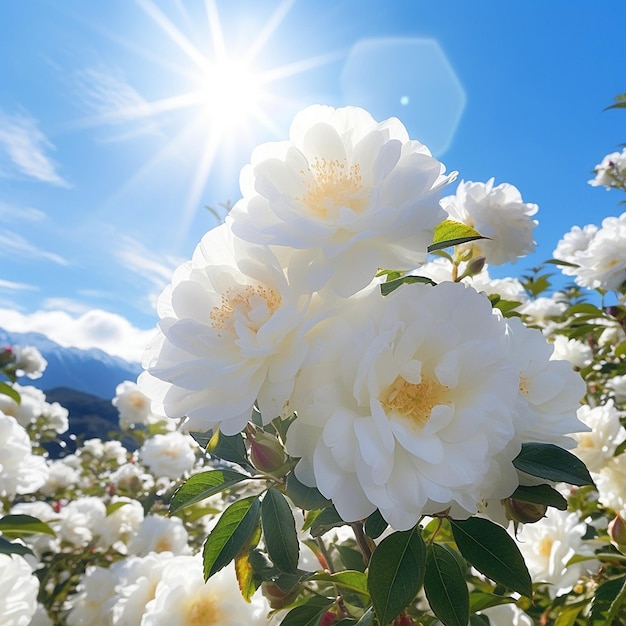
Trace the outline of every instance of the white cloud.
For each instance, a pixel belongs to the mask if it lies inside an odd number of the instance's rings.
[[[53,341],[65,347],[73,347],[85,349],[98,348],[110,354],[131,361],[139,362],[145,347],[155,334],[154,330],[140,330],[120,315],[97,309],[90,310],[78,316],[73,316],[64,311],[39,311],[29,314],[24,314],[10,309],[0,309],[0,326],[11,332],[38,332],[44,334]]]
[[[0,202],[0,220],[7,221],[17,221],[38,222],[44,220],[46,216],[44,212],[38,209]]]
[[[101,67],[82,70],[76,73],[75,78],[78,97],[84,106],[91,114],[95,114],[95,118],[82,121],[85,125],[90,126],[94,125],[98,126],[105,125],[116,128],[116,132],[107,136],[107,141],[122,141],[135,137],[149,134],[154,135],[161,134],[157,125],[151,117],[153,113],[152,106],[118,73],[108,68]]]
[[[7,290],[15,291],[28,290],[38,290],[38,287],[33,285],[0,279],[0,289]]]
[[[29,242],[23,237],[17,233],[5,230],[0,235],[0,256],[11,256],[15,255],[21,257],[44,259],[65,266],[69,265],[68,261],[56,253],[49,252],[37,247]]]
[[[0,151],[5,153],[13,167],[23,174],[39,181],[62,187],[71,187],[57,172],[57,164],[47,156],[46,152],[56,148],[39,129],[37,120],[27,115],[20,114],[14,115],[9,115],[0,110]]]

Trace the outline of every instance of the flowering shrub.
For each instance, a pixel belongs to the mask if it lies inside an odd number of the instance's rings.
[[[598,227],[572,228],[558,245],[553,260],[577,284],[550,294],[550,274],[541,267],[518,279],[490,279],[488,266],[514,261],[532,251],[536,209],[511,185],[466,181],[444,196],[455,178],[395,119],[377,123],[362,109],[315,106],[302,111],[292,123],[289,141],[259,146],[241,176],[242,197],[222,224],[204,235],[191,260],[179,267],[158,301],[159,333],[147,348],[139,383],[123,382],[116,393],[120,432],[137,444],[130,451],[116,439],[81,441],[74,452],[48,459],[44,444],[67,428],[67,411],[47,403],[42,393],[16,383],[18,373],[36,376],[46,365],[31,349],[13,347],[0,354],[5,381],[0,385],[0,573],[9,591],[0,602],[0,623],[138,625],[172,624],[401,625],[619,624],[626,620],[626,307],[597,301],[611,291],[623,298],[626,270],[624,215]]]

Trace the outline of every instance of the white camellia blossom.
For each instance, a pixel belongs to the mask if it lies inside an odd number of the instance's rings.
[[[140,556],[145,556],[151,553],[169,552],[173,554],[185,554],[189,552],[188,539],[188,533],[179,517],[166,517],[155,515],[147,515],[138,526],[134,535],[128,545],[128,553]]]
[[[191,437],[178,431],[155,435],[146,440],[139,451],[139,457],[142,463],[157,477],[165,477],[176,480],[193,467],[195,460],[195,452],[197,445]]]
[[[290,128],[289,141],[262,144],[253,151],[250,164],[241,171],[240,182],[242,198],[229,213],[227,220],[237,236],[254,243],[283,247],[290,250],[289,273],[290,282],[304,290],[317,291],[327,286],[342,296],[349,296],[367,285],[380,267],[409,270],[425,261],[428,244],[432,243],[434,229],[446,216],[439,204],[441,191],[456,175],[444,176],[445,167],[420,142],[410,139],[404,126],[396,117],[377,123],[366,110],[354,107],[336,108],[314,104],[296,115]]]
[[[615,397],[615,401],[620,404],[625,403],[626,401],[626,375],[620,375],[612,378],[608,380],[606,386],[611,389]]]
[[[29,564],[22,556],[14,555],[0,554],[0,623],[4,626],[28,626],[37,608],[37,596],[39,589],[39,580],[33,573]]]
[[[581,433],[574,435],[578,445],[572,452],[578,456],[585,464],[588,470],[595,473],[599,472],[613,457],[617,446],[626,440],[626,430],[621,424],[620,420],[626,413],[615,408],[613,400],[608,400],[605,404],[592,408],[587,405],[581,406],[578,410],[578,418],[590,428],[589,432]]]
[[[598,570],[599,562],[595,560],[582,561],[568,566],[568,562],[574,555],[593,556],[595,546],[593,542],[583,540],[586,530],[585,522],[581,521],[577,512],[570,513],[549,507],[545,517],[535,523],[521,525],[517,532],[518,545],[534,582],[548,584],[548,594],[553,598],[561,593],[569,591],[583,575]]]
[[[171,626],[175,624],[213,624],[223,626],[259,626],[267,624],[268,605],[261,593],[256,593],[249,604],[242,598],[233,568],[229,565],[215,574],[205,584],[201,554],[196,556],[177,556],[165,562],[160,579],[154,591],[154,598],[147,603],[141,626]]]
[[[523,611],[514,604],[507,603],[482,610],[480,614],[489,617],[489,626],[535,626],[535,622]]]
[[[534,251],[533,231],[538,222],[531,217],[538,211],[538,205],[524,202],[518,189],[512,185],[505,183],[495,186],[493,177],[486,183],[460,181],[455,195],[442,198],[441,204],[448,213],[451,220],[463,223],[473,228],[488,239],[477,240],[459,247],[460,250],[471,249],[474,257],[483,256],[490,265],[501,265],[508,262],[516,263],[517,259]]]
[[[576,255],[582,251],[586,250],[598,230],[597,226],[592,223],[581,228],[577,226],[573,226],[569,232],[564,235],[553,252],[553,257],[558,260],[573,264],[577,264]],[[560,267],[563,274],[575,276],[578,268],[564,265]]]
[[[599,501],[601,505],[614,511],[619,514],[622,519],[626,519],[626,493],[624,486],[626,483],[626,454],[623,453],[615,457],[610,458],[597,473],[594,474],[594,480],[599,496]]]
[[[105,549],[111,547],[116,551],[122,554],[126,554],[128,550],[127,546],[134,538],[144,519],[144,512],[143,507],[139,501],[130,498],[114,496],[109,504],[120,507],[107,514],[98,529],[98,535],[97,545]]]
[[[626,147],[620,152],[614,152],[605,156],[600,164],[596,165],[594,169],[596,175],[595,178],[588,181],[591,186],[604,186],[608,191],[612,188],[623,188],[626,183]]]
[[[30,385],[24,386],[15,383],[12,388],[20,395],[20,402],[18,403],[12,398],[7,395],[0,394],[0,409],[4,414],[13,416],[21,426],[25,427],[36,420],[43,412],[46,404],[46,400],[44,392]]]
[[[116,588],[117,582],[115,564],[109,568],[98,566],[88,566],[85,572],[81,577],[76,593],[70,599],[70,604],[72,608],[67,617],[67,626],[112,626],[111,610],[114,605],[116,597]]]
[[[106,509],[104,502],[96,496],[84,496],[68,503],[60,512],[61,521],[58,534],[61,539],[77,546],[86,546],[97,537],[105,521]]]
[[[24,428],[18,423],[14,417],[6,415],[0,411],[0,495],[12,497],[18,494],[26,494],[33,493],[45,484],[48,478],[49,471],[44,457],[32,454],[32,447],[30,438]]]
[[[442,283],[434,287],[419,284],[402,287],[385,299],[375,290],[355,304],[339,318],[336,337],[326,345],[325,355],[311,372],[305,370],[298,383],[297,417],[287,433],[287,450],[293,457],[301,457],[295,473],[304,484],[314,485],[333,502],[342,518],[348,521],[363,519],[377,509],[396,531],[413,527],[422,514],[435,514],[450,508],[450,515],[463,518],[476,513],[484,498],[507,498],[519,484],[512,461],[520,450],[514,422],[520,375],[507,355],[505,322],[493,312],[489,301],[470,287],[454,283]]]
[[[151,402],[139,388],[136,382],[129,381],[124,381],[116,387],[115,396],[112,401],[113,406],[117,407],[119,414],[119,422],[121,428],[128,428],[134,425],[145,425],[152,422]]]
[[[153,402],[156,412],[177,418],[188,416],[183,428],[202,432],[219,427],[226,436],[240,432],[250,418],[256,401],[267,422],[281,414],[291,394],[296,374],[306,354],[306,342],[303,338],[305,315],[310,297],[293,295],[282,267],[269,247],[252,244],[236,239],[225,224],[206,233],[194,253],[192,260],[177,269],[170,284],[158,300],[159,334],[147,349],[144,358],[144,371],[139,378],[139,387]]]
[[[581,369],[591,364],[593,359],[593,350],[589,345],[575,339],[568,339],[565,335],[553,335],[552,340],[554,351],[551,358],[557,360],[567,360],[574,366]]]
[[[16,368],[16,373],[19,377],[24,375],[32,379],[36,379],[41,377],[47,366],[47,361],[36,347],[32,346],[28,346],[22,347],[18,346],[14,346],[13,351],[15,355],[14,367]]]

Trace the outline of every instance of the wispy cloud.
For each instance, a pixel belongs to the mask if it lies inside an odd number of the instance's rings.
[[[54,146],[39,128],[37,120],[25,114],[8,115],[0,109],[0,154],[4,153],[4,157],[8,159],[10,168],[30,178],[61,187],[70,187],[69,183],[58,173],[56,164],[46,153],[54,149]]]
[[[78,98],[91,117],[83,120],[79,120],[78,124],[84,126],[107,126],[110,131],[106,139],[110,141],[122,141],[144,135],[161,135],[159,128],[151,117],[151,106],[125,79],[120,73],[105,67],[98,68],[90,68],[76,72],[75,77],[75,85]]]
[[[0,256],[16,256],[24,258],[48,260],[60,265],[66,266],[70,264],[66,259],[55,253],[44,250],[27,241],[24,237],[15,232],[4,230],[0,235]]]
[[[35,291],[39,289],[37,286],[25,283],[21,283],[2,279],[0,279],[0,290],[17,291],[31,290]]]
[[[46,216],[44,212],[38,209],[11,204],[0,201],[0,220],[13,222],[17,221],[36,222],[44,220]]]
[[[156,332],[138,329],[122,316],[98,309],[93,309],[76,316],[60,310],[40,311],[29,314],[25,314],[9,309],[0,309],[0,326],[11,332],[38,332],[44,334],[54,341],[65,347],[90,348],[98,348],[112,355],[119,356],[128,360],[138,362],[148,342]]]

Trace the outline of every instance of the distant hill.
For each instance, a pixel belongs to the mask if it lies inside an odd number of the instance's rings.
[[[110,355],[99,349],[83,349],[62,347],[41,333],[26,333],[8,332],[0,327],[0,346],[18,345],[36,347],[48,362],[46,370],[41,378],[32,380],[26,377],[20,380],[20,384],[32,385],[45,391],[61,387],[70,389],[109,400],[115,396],[115,387],[125,380],[135,381],[141,370],[141,366]]]

